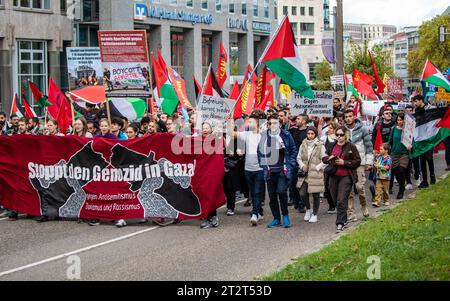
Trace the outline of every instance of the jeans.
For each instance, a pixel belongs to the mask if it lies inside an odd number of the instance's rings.
[[[272,172],[267,180],[267,187],[270,200],[270,206],[274,219],[281,220],[280,209],[283,216],[288,216],[288,203],[287,190],[289,186],[289,182],[283,171],[280,172]]]
[[[305,201],[306,209],[309,210],[310,210],[311,207],[310,202],[310,194],[308,194],[308,184],[307,182],[303,182],[302,187],[301,185],[300,192],[301,198]],[[317,215],[319,210],[320,202],[320,193],[311,193],[311,194],[313,198],[313,215]]]
[[[366,173],[366,167],[364,164],[363,166],[359,166],[356,171],[358,177],[358,181],[355,185],[356,191],[359,197],[360,204],[363,211],[366,209],[366,197],[365,193]],[[354,196],[355,194],[353,188],[352,190],[348,200],[348,214],[350,215],[355,215]]]
[[[249,191],[252,202],[252,215],[259,215],[257,214],[263,215],[263,210],[261,205],[263,193],[264,185],[264,177],[262,171],[245,171],[245,175],[247,183],[249,187]]]
[[[336,225],[344,225],[347,221],[347,215],[349,195],[352,190],[353,186],[353,181],[351,176],[342,177],[332,176],[329,181],[330,192],[333,199],[337,205],[337,214]]]
[[[428,180],[427,163],[430,174],[430,179],[435,179],[434,162],[433,153],[433,149],[431,149],[431,150],[425,153],[420,156],[420,165],[422,176],[422,181],[428,184]]]

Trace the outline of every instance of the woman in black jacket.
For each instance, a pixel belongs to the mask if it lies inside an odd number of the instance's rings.
[[[325,170],[329,177],[329,190],[334,202],[337,206],[337,217],[336,221],[337,229],[337,233],[342,232],[347,221],[348,199],[352,188],[358,180],[356,169],[361,163],[361,159],[358,151],[355,145],[349,142],[347,130],[343,127],[338,127],[335,132],[336,138],[337,141],[329,146],[326,152],[328,156],[323,158],[323,162],[330,165]]]

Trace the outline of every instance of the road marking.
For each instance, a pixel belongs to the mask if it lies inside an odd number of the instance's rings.
[[[3,272],[0,272],[0,277],[11,274],[16,272],[25,270],[34,267],[47,263],[62,259],[69,256],[88,251],[93,249],[120,241],[154,230],[160,228],[161,227],[157,226],[143,230],[135,232],[119,237],[103,242],[96,244],[83,248],[46,259],[33,263]]]
[[[135,232],[122,236],[103,242],[96,244],[83,248],[77,250],[62,254],[49,258],[36,262],[23,266],[2,272],[0,272],[0,277],[28,269],[51,262],[59,260],[76,254],[85,252],[93,249],[120,241],[148,232],[161,228],[159,225],[154,227],[143,230]],[[248,199],[244,199],[235,203],[238,204],[245,202]],[[219,208],[220,209],[224,208],[227,206],[225,205]]]

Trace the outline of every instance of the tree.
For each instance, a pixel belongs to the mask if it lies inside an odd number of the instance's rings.
[[[425,60],[420,57],[420,52],[418,48],[417,48],[410,51],[407,56],[407,66],[408,76],[411,78],[418,78],[420,77],[423,70],[425,64]]]
[[[349,52],[346,57],[345,68],[345,72],[348,74],[352,74],[355,69],[364,73],[374,76],[372,68],[372,64],[368,52],[368,46],[367,41],[364,45],[360,45],[352,44]],[[385,73],[390,77],[394,76],[393,68],[390,64],[391,58],[390,53],[384,50],[378,44],[371,49],[372,54],[378,74],[383,79]]]
[[[420,27],[418,31],[419,35],[419,55],[418,59],[423,61],[422,68],[427,58],[429,58],[433,64],[437,67],[442,70],[450,68],[450,38],[448,35],[445,42],[439,42],[439,27],[444,26],[448,32],[450,29],[450,16],[439,16],[429,21],[424,22]],[[420,74],[422,71],[420,69]]]
[[[315,68],[315,80],[313,80],[313,84],[316,90],[330,90],[331,88],[331,82],[330,77],[334,74],[330,65],[327,61],[324,60],[318,64]]]

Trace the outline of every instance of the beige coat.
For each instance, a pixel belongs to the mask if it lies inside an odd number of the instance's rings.
[[[297,160],[299,164],[299,168],[301,169],[309,163],[308,170],[308,176],[305,178],[298,178],[297,187],[300,188],[305,180],[308,184],[308,193],[320,193],[325,191],[324,182],[324,169],[326,165],[322,162],[322,158],[326,157],[326,151],[323,143],[316,138],[313,143],[308,143],[307,139],[304,140],[299,150]]]

